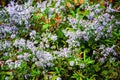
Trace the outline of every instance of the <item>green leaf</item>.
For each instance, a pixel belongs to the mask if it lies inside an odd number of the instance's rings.
[[[58,37],[59,38],[63,38],[64,36],[63,32],[60,30],[57,31]]]
[[[30,73],[34,76],[38,75],[39,73],[40,75],[40,71],[38,70],[32,70],[32,73]]]
[[[88,48],[84,50],[86,53],[90,52],[90,48],[89,50]]]
[[[85,47],[85,45],[83,44],[81,44],[81,48],[84,49]]]
[[[105,69],[103,72],[102,70],[102,75],[107,75],[108,73],[107,69],[106,71]]]
[[[56,72],[59,73],[59,71],[57,67],[55,67]]]
[[[34,69],[36,66],[34,63],[31,68],[32,69]]]
[[[92,47],[93,51],[94,50],[98,47],[96,44],[93,44]]]
[[[44,26],[43,24],[42,30],[46,30],[45,29],[49,28],[49,24],[45,24]]]
[[[84,62],[86,58],[86,53],[85,50],[83,56],[84,54]]]
[[[76,16],[75,12],[72,10],[70,10],[70,12],[74,18]]]
[[[37,20],[43,16],[42,14],[35,14],[34,16],[33,14],[33,19],[36,19]]]
[[[95,63],[94,62],[94,60],[91,60],[90,57],[88,58],[86,58],[84,62],[84,63],[89,64]]]
[[[54,76],[53,75],[52,80],[56,80],[58,77],[59,76]]]
[[[89,10],[85,10],[84,15],[85,16],[89,14]]]
[[[100,69],[99,65],[94,65],[94,68],[97,73]]]

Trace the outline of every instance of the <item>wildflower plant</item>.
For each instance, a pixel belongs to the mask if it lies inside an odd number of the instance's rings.
[[[16,1],[11,1],[8,5],[0,9],[0,67],[0,78],[3,80],[23,79],[28,80],[66,80],[91,79],[89,80],[98,79],[120,79],[120,72],[119,67],[120,63],[119,58],[120,60],[120,30],[119,25],[120,27],[120,21],[118,18],[119,14],[117,9],[112,8],[112,5],[106,2],[106,6],[99,4],[92,4],[87,0],[83,0],[83,2],[79,2],[79,0],[49,0],[41,1],[29,0],[22,4],[18,4]]]

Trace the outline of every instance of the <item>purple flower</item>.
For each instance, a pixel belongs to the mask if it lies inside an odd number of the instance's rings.
[[[83,64],[82,62],[80,65],[80,68],[84,68],[85,66],[84,62]]]
[[[59,76],[56,80],[62,80]]]
[[[15,33],[14,35],[13,33],[11,36],[12,39],[16,37]]]
[[[99,26],[96,30],[98,31],[96,32],[101,32],[103,30],[103,26]]]
[[[83,36],[84,40],[87,41],[89,40],[89,36]]]
[[[88,19],[91,19],[89,20],[93,19],[95,14],[93,13],[95,12],[90,12],[89,16],[88,14]]]
[[[103,63],[105,62],[105,58],[100,58],[99,61]]]
[[[120,21],[116,21],[115,24],[120,25]]]
[[[116,10],[112,8],[112,4],[109,4],[107,7],[106,12],[116,12]]]

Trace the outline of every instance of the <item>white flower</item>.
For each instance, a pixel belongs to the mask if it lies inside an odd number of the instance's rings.
[[[21,24],[23,19],[24,22],[25,20],[25,24],[31,16],[30,15],[31,12],[34,12],[34,7],[31,6],[32,2],[31,0],[30,0],[24,4],[19,5],[13,1],[11,1],[9,5],[6,7],[5,8],[8,12],[10,16],[10,21],[13,22],[14,21],[16,23]]]
[[[118,21],[114,22],[118,25],[120,25],[120,21]]]
[[[21,38],[19,41],[19,45],[24,46],[25,46],[25,39]]]
[[[58,55],[62,52],[59,51],[53,51],[53,53]]]
[[[34,42],[27,40],[27,46],[30,50],[31,49],[34,47]]]
[[[13,33],[11,36],[12,39],[16,37],[15,33],[14,35]]]
[[[105,45],[101,44],[99,49],[104,49],[105,47]]]
[[[11,47],[11,42],[10,41],[6,41],[6,40],[2,43],[1,47],[2,45],[3,49],[10,47]]]
[[[26,80],[28,80],[28,78],[32,75],[30,74],[25,74],[25,76],[24,76]]]
[[[74,61],[70,61],[70,66],[74,66]]]
[[[23,57],[24,55],[23,59],[24,57],[24,60],[29,61],[29,59],[28,58],[32,55],[28,53],[24,53]]]
[[[41,49],[45,49],[44,43],[41,41],[39,45],[39,46]]]
[[[111,4],[107,7],[106,12],[116,12],[116,10],[112,8],[112,4]]]
[[[33,29],[31,33],[30,31],[30,35],[31,37],[36,35],[36,31],[34,30]]]
[[[11,62],[7,63],[8,66],[11,70],[14,69],[14,62]]]
[[[33,57],[32,58],[32,62],[38,61],[37,60],[37,58]]]
[[[10,60],[9,58],[6,62],[6,64],[12,62],[11,58]]]
[[[60,6],[61,0],[58,0],[55,6],[56,6],[56,8]]]
[[[105,58],[100,58],[99,61],[103,63],[105,62]]]
[[[20,66],[22,62],[21,60],[17,60],[16,62],[15,60],[14,66],[15,64],[15,68],[21,67]]]
[[[89,40],[89,36],[83,36],[84,40],[87,41]]]
[[[18,55],[17,57],[18,59],[22,59],[23,57],[23,55]]]
[[[57,36],[52,35],[50,38],[55,42],[57,40]]]
[[[56,80],[62,80],[59,76]]]
[[[93,19],[95,14],[93,13],[95,12],[90,12],[89,16],[88,14],[88,19],[91,19],[89,20]]]
[[[114,58],[110,58],[109,60],[111,64],[113,62],[117,59],[116,58],[112,57]]]
[[[68,48],[60,48],[60,51],[58,52],[56,50],[56,55],[58,53],[58,57],[69,57],[69,55],[71,52],[72,51]]]
[[[38,66],[40,66],[44,68],[47,66],[52,66],[53,65],[50,61],[54,60],[53,59],[53,56],[48,52],[44,51],[40,51],[40,50],[36,52],[36,57],[37,57],[39,61],[37,61],[34,63]]]
[[[47,43],[48,41],[48,40],[45,36],[43,39],[42,37],[42,41]]]
[[[45,10],[47,5],[47,1],[45,1],[41,3],[37,3],[37,8],[40,8],[41,12],[45,12],[43,11]]]
[[[85,64],[81,63],[80,66],[80,68],[84,68],[85,66]]]
[[[45,47],[48,48],[51,46],[49,44],[45,44]]]
[[[107,24],[107,22],[104,21],[103,24],[105,27]]]

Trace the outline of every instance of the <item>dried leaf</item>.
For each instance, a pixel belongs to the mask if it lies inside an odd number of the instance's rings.
[[[0,61],[0,66],[3,67],[4,66],[3,62],[5,61]]]
[[[68,8],[71,8],[72,6],[70,2],[67,2],[66,5]]]
[[[83,4],[85,0],[79,0],[79,3],[82,4]]]
[[[75,6],[79,6],[83,4],[85,1],[86,0],[74,0],[74,4]]]
[[[48,20],[47,18],[45,21],[46,24],[49,24],[50,22],[49,18]]]
[[[56,14],[56,18],[55,16],[54,20],[56,24],[56,26],[60,26],[59,25],[62,21],[62,19],[60,15],[58,14]]]
[[[74,5],[76,6],[80,6],[79,0],[74,0]]]

